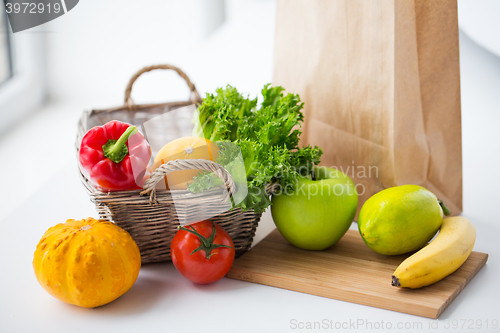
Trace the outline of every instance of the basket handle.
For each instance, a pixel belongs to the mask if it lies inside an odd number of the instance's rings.
[[[173,70],[179,74],[179,76],[185,80],[191,92],[191,100],[195,103],[201,103],[202,100],[195,86],[184,72],[180,69],[172,65],[166,64],[160,65],[154,65],[145,67],[141,69],[134,74],[129,81],[125,90],[124,102],[127,107],[131,110],[135,108],[135,104],[131,97],[132,87],[135,82],[142,74],[156,69]]]
[[[170,173],[176,171],[195,169],[199,169],[212,172],[222,180],[230,192],[225,196],[224,201],[228,199],[230,194],[235,193],[235,185],[231,175],[224,167],[212,161],[201,159],[186,159],[182,160],[176,160],[170,161],[162,165],[153,171],[149,179],[147,179],[144,185],[144,190],[140,192],[140,195],[150,195],[150,203],[156,202],[156,191],[155,187],[157,183]]]

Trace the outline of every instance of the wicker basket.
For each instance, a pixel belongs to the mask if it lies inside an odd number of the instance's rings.
[[[201,212],[225,212],[211,219],[222,226],[231,236],[236,248],[236,257],[240,256],[250,248],[261,214],[239,209],[230,210],[231,204],[227,193],[235,193],[235,187],[230,174],[221,166],[213,162],[204,160],[175,160],[163,165],[152,173],[144,186],[144,190],[136,190],[104,193],[95,189],[80,171],[80,176],[101,219],[111,221],[128,231],[136,242],[141,252],[142,263],[162,262],[170,260],[170,243],[177,230],[180,215],[188,216],[192,221]],[[201,99],[194,85],[180,69],[170,65],[158,65],[143,68],[130,79],[125,92],[125,104],[119,107],[103,110],[85,111],[79,121],[76,146],[78,152],[82,138],[90,128],[102,125],[111,120],[119,120],[138,126],[154,117],[185,106],[201,103]],[[135,105],[130,96],[134,82],[142,74],[156,69],[167,69],[175,71],[185,80],[191,91],[191,101],[142,105]],[[170,172],[184,169],[201,169],[213,172],[224,181],[228,190],[221,188],[213,189],[196,194],[186,191],[155,190],[155,184]],[[162,125],[167,133],[173,133],[173,139],[190,134],[175,122],[167,122]],[[150,143],[157,139],[148,135],[147,139]],[[175,194],[175,207],[172,195]]]

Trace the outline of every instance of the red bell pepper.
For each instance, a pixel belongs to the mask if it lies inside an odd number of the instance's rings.
[[[119,121],[113,120],[102,126],[98,126],[91,129],[86,133],[81,142],[79,153],[79,159],[80,165],[83,175],[87,177],[92,185],[99,190],[105,192],[135,189],[142,185],[146,173],[146,169],[151,157],[152,152],[149,145],[142,134],[138,131],[136,127]]]

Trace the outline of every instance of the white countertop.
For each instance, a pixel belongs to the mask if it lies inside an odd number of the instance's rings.
[[[500,120],[500,59],[480,49],[465,37],[461,35],[464,186],[464,215],[472,221],[477,229],[477,240],[474,250],[489,253],[490,257],[486,265],[443,313],[438,321],[270,287],[224,278],[218,282],[207,286],[194,285],[180,276],[171,263],[144,265],[138,279],[130,291],[112,303],[96,309],[85,309],[63,303],[48,295],[39,285],[34,275],[31,263],[36,244],[48,228],[69,218],[78,219],[96,215],[94,208],[78,179],[76,165],[73,160],[61,166],[61,171],[31,197],[0,222],[0,332],[137,332],[152,329],[162,332],[263,332],[314,331],[306,326],[319,321],[319,331],[349,330],[360,332],[372,329],[384,332],[388,325],[397,331],[468,331],[500,332],[500,322],[495,331],[492,327],[493,320],[500,321],[500,291],[498,286],[500,274],[500,220],[495,210],[499,203],[500,173],[499,166]],[[262,239],[273,227],[268,213],[259,226],[257,240]]]

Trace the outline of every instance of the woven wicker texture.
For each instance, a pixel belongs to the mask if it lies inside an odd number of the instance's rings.
[[[80,177],[101,219],[112,221],[130,233],[140,249],[143,264],[170,260],[170,243],[177,230],[180,220],[195,220],[204,216],[219,214],[211,219],[223,227],[231,236],[236,248],[236,257],[240,256],[250,248],[261,214],[256,214],[252,211],[232,210],[229,195],[237,190],[230,174],[221,166],[211,161],[201,160],[177,160],[168,162],[154,171],[142,190],[137,190],[103,193],[93,187],[80,171]],[[183,107],[200,103],[201,99],[194,85],[180,68],[169,65],[158,65],[143,68],[131,77],[125,92],[125,105],[110,109],[85,111],[78,124],[76,145],[77,155],[84,135],[92,127],[102,125],[112,120],[119,120],[139,127],[153,118]],[[175,70],[186,82],[192,92],[190,101],[156,104],[136,105],[130,96],[134,83],[141,74],[157,69]],[[225,182],[226,188],[217,188],[199,193],[183,191],[156,190],[155,186],[167,173],[187,169],[197,169],[211,171]],[[148,132],[147,139],[151,145],[159,146],[179,137],[190,135],[192,128],[178,118],[191,119],[192,114],[183,114],[183,117],[172,117],[162,123],[158,131]]]

